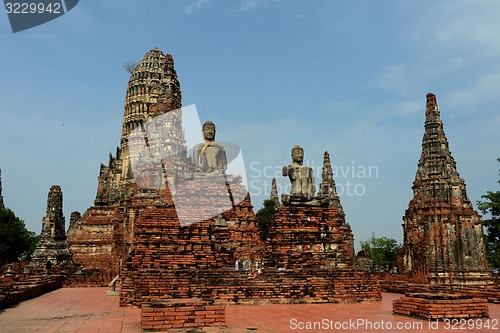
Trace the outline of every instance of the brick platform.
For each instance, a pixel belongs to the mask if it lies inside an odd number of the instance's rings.
[[[396,314],[409,316],[418,318],[431,319],[458,319],[485,318],[489,317],[488,303],[486,299],[478,298],[474,298],[470,296],[462,294],[451,294],[441,293],[437,294],[425,293],[411,293],[406,296],[393,301],[393,313]]]
[[[491,284],[478,286],[446,285],[433,285],[421,283],[413,283],[405,281],[391,280],[379,280],[379,283],[382,290],[386,292],[403,294],[408,293],[442,293],[451,292],[464,294],[476,298],[485,298],[490,303],[500,304],[500,285],[495,285]]]
[[[197,297],[203,299],[211,299],[217,304],[225,305],[234,304],[298,303],[340,303],[381,302],[381,293],[378,284],[370,275],[365,272],[312,269],[302,269],[281,271],[271,270],[264,270],[262,274],[254,278],[240,271],[225,269],[207,269],[203,270],[185,269],[170,270],[160,269],[141,269],[135,273],[135,279],[126,281],[122,284],[121,297],[121,306],[132,305],[138,306],[152,298],[186,298]]]
[[[191,298],[189,299],[175,299],[163,300],[154,299],[143,303],[141,307],[141,320],[143,332],[147,332],[164,331],[170,329],[176,329],[200,327],[225,326],[225,310],[223,305],[212,305],[198,298]]]
[[[62,277],[58,275],[48,275],[44,276],[31,277],[23,278],[19,278],[15,280],[7,278],[0,278],[0,309],[6,308],[14,304],[37,297],[41,295],[57,289],[61,287]]]
[[[334,268],[341,269],[353,266],[354,253],[353,236],[350,226],[345,221],[344,215],[335,207],[282,206],[281,205],[269,226],[268,257],[265,264],[269,267],[276,267],[289,269],[300,268]]]

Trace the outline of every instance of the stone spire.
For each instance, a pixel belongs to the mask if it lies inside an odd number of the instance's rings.
[[[275,202],[275,205],[278,206],[279,204],[279,200],[278,193],[277,189],[276,178],[273,178],[272,181],[272,185],[271,189],[270,198],[269,199]]]
[[[460,177],[456,169],[456,163],[450,152],[448,141],[444,132],[443,125],[440,116],[440,111],[434,94],[429,93],[427,96],[425,130],[422,142],[422,153],[418,165],[418,169],[413,186],[414,194],[425,200],[429,200],[434,203],[436,198],[441,201],[458,206],[464,203],[470,203],[466,193],[465,182]]]
[[[0,170],[0,210],[1,210],[5,209],[4,202],[3,203],[2,189],[2,185],[1,172],[1,168]]]
[[[44,267],[49,270],[57,266],[71,264],[71,257],[66,240],[65,225],[65,219],[63,213],[63,197],[61,189],[58,185],[53,185],[50,189],[48,196],[47,203],[46,215],[42,220],[42,227],[41,236],[33,253],[31,261],[31,265],[35,267]]]
[[[483,241],[482,222],[478,214],[473,208],[467,195],[465,182],[460,176],[456,168],[456,163],[451,154],[440,116],[440,111],[434,94],[428,93],[427,98],[425,128],[422,143],[422,151],[413,185],[413,197],[403,218],[404,238],[404,243],[399,253],[398,260],[399,267],[402,272],[410,273],[414,276],[425,278],[431,282],[442,283],[446,282],[473,283],[480,281],[486,274],[488,270],[485,249]]]
[[[329,153],[325,150],[324,156],[324,160],[322,170],[322,180],[319,187],[319,196],[324,198],[328,198],[329,205],[337,208],[340,214],[344,214],[342,205],[340,203],[340,199],[336,191],[336,184],[334,179]]]
[[[134,175],[132,168],[132,163],[146,158],[145,163],[150,169],[141,171],[156,187],[161,187],[161,173],[161,163],[165,163],[165,168],[172,170],[186,163],[186,144],[182,124],[182,99],[179,81],[175,70],[172,56],[154,47],[139,62],[132,73],[128,83],[124,107],[124,113],[120,145],[117,149],[116,156],[110,155],[108,166],[101,164],[97,193],[94,205],[105,206],[114,203],[131,191],[134,183],[139,175]],[[170,157],[165,161],[162,157],[150,155],[159,151]],[[168,113],[167,117],[157,117]]]
[[[61,188],[57,185],[53,185],[50,189],[48,196],[47,203],[46,215],[42,221],[42,228],[41,237],[44,238],[61,239],[65,239],[65,219],[63,213],[63,200]]]

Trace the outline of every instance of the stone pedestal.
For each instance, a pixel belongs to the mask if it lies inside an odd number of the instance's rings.
[[[345,221],[344,216],[335,207],[305,206],[281,206],[269,226],[268,257],[265,263],[267,267],[273,267],[285,269],[318,267],[316,268],[332,268],[341,269],[352,268],[354,256],[353,236],[350,226]]]

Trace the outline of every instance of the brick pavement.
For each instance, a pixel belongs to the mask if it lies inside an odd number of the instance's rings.
[[[431,327],[427,321],[392,315],[392,300],[402,296],[398,294],[383,293],[383,303],[339,304],[324,304],[264,305],[254,306],[248,305],[226,307],[226,318],[227,328],[208,328],[190,332],[223,333],[240,333],[249,332],[270,333],[293,332],[412,332],[426,333],[459,332],[500,332],[500,304],[489,304],[490,314],[490,324],[496,323],[496,329],[478,329],[477,322],[470,328],[456,325],[454,329],[445,330],[442,322],[437,328]],[[32,332],[41,333],[67,333],[71,332],[86,333],[140,333],[140,308],[120,307],[118,297],[106,296],[107,288],[63,288],[34,299],[20,303],[16,306],[0,311],[0,333]],[[314,322],[324,323],[326,329],[319,328],[301,329],[302,325],[314,325]],[[408,329],[395,329],[398,323],[409,325]],[[335,329],[335,323],[346,323],[344,329]],[[361,324],[356,327],[350,324],[350,321]],[[394,326],[392,330],[387,329],[389,325]]]
[[[85,333],[135,333],[140,332],[140,308],[119,307],[119,296],[106,296],[106,292],[110,288],[62,288],[36,298],[21,303],[13,307],[0,311],[0,333],[32,332],[41,333],[68,333],[72,332]]]
[[[466,325],[461,327],[460,323],[452,327],[450,322],[449,329],[445,329],[444,323],[439,323],[438,327],[426,320],[421,320],[392,314],[392,301],[404,296],[400,294],[384,293],[382,303],[338,304],[312,304],[243,306],[232,306],[226,307],[226,324],[230,327],[258,328],[258,332],[286,333],[291,332],[378,332],[409,332],[428,333],[457,332],[500,332],[500,304],[489,304],[490,314],[490,324],[496,323],[496,329],[478,328],[480,324],[474,321],[470,330]],[[312,325],[312,329],[306,329],[308,324]],[[482,325],[487,321],[479,319]],[[314,329],[314,322],[320,323]],[[398,329],[398,325],[403,325],[402,329]],[[344,324],[344,328],[336,326]],[[322,327],[323,322],[327,324]]]

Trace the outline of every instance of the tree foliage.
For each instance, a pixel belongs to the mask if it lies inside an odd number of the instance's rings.
[[[374,232],[369,240],[360,242],[362,250],[366,251],[372,260],[375,268],[381,270],[395,266],[396,262],[396,256],[400,246],[395,239],[390,238],[386,237],[375,237]]]
[[[29,259],[35,249],[38,237],[35,233],[27,230],[24,221],[16,216],[12,210],[8,209],[0,210],[0,265],[3,264],[15,262],[20,260]]]
[[[274,200],[264,200],[263,204],[263,208],[260,209],[256,214],[259,228],[261,232],[261,236],[262,240],[266,240],[268,236],[269,230],[269,224],[273,217],[276,212],[276,204]]]
[[[486,201],[477,201],[478,208],[483,214],[487,215],[491,218],[483,220],[483,226],[486,230],[486,247],[488,255],[488,260],[493,269],[500,267],[500,191],[493,192],[487,190],[487,194],[480,196]],[[496,160],[500,162],[500,157]],[[500,185],[500,180],[498,182]]]

